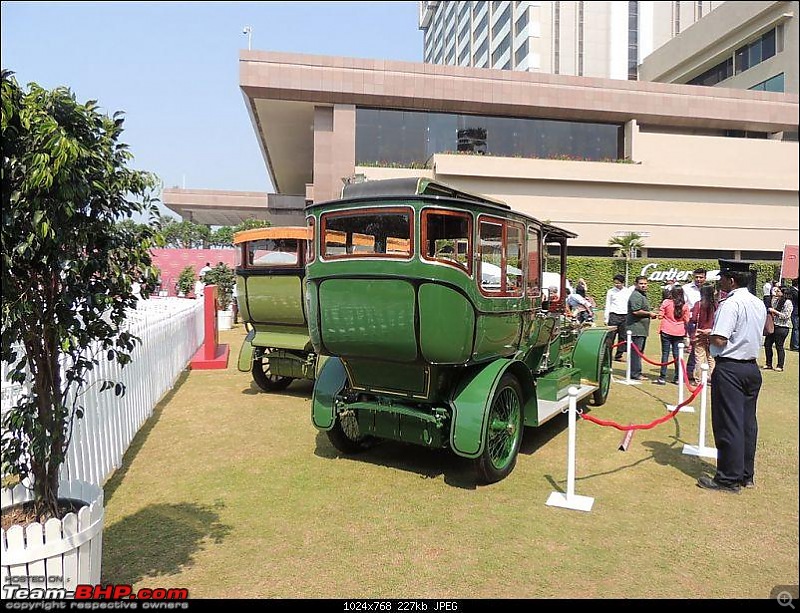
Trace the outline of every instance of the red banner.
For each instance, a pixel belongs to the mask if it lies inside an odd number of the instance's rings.
[[[783,254],[781,270],[781,279],[794,279],[798,278],[798,245],[785,245]]]

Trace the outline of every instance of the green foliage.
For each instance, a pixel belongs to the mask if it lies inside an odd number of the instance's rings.
[[[194,288],[196,277],[194,269],[192,266],[187,266],[180,272],[177,282],[177,286],[178,292],[188,295]]]
[[[239,231],[270,226],[270,222],[265,220],[248,219],[235,226],[222,226],[213,231],[208,226],[185,220],[180,222],[171,217],[163,222],[161,229],[162,240],[167,247],[188,249],[201,248],[219,248],[232,247],[234,234]]]
[[[253,229],[267,227],[271,225],[270,221],[250,218],[245,220],[236,226],[223,226],[219,228],[212,234],[211,241],[214,246],[219,247],[232,247],[234,236],[237,232]]]
[[[590,295],[593,296],[599,307],[603,306],[606,291],[613,285],[613,275],[624,274],[624,261],[619,259],[579,256],[567,256],[568,277],[573,283],[580,277],[587,281]],[[658,263],[657,269],[652,269],[647,273],[657,271],[668,271],[671,267],[681,271],[692,271],[699,267],[709,270],[719,270],[719,262],[715,260],[641,258],[631,262],[629,286],[634,283],[635,278],[646,264]],[[772,262],[760,262],[754,264],[751,269],[755,271],[757,276],[757,292],[767,279],[778,278],[780,271],[780,265]],[[648,299],[653,309],[661,303],[662,282],[651,281],[648,290]],[[552,256],[548,258],[547,269],[552,272],[559,272],[559,259]],[[691,282],[691,278],[680,282],[681,284]]]
[[[217,299],[220,310],[227,310],[231,303],[233,289],[235,282],[235,275],[233,270],[224,263],[221,262],[214,267],[204,275],[204,281],[206,285],[217,285]]]
[[[626,281],[626,286],[630,281],[629,276],[629,271],[632,260],[635,259],[636,252],[644,247],[643,236],[635,232],[627,232],[629,233],[611,237],[608,242],[608,246],[616,247],[614,257],[620,258],[625,261],[624,274]]]
[[[209,227],[204,225],[185,220],[180,222],[171,218],[162,223],[161,234],[166,247],[187,249],[200,248],[204,248],[209,245],[211,238],[211,231]]]
[[[152,275],[150,248],[159,245],[155,227],[156,211],[153,194],[158,183],[154,175],[127,167],[133,156],[120,141],[124,120],[119,112],[110,117],[100,113],[94,100],[80,105],[69,88],[48,91],[33,83],[22,89],[10,71],[2,71],[2,360],[11,364],[10,381],[28,384],[14,406],[3,415],[2,459],[4,473],[32,479],[35,499],[40,516],[55,512],[58,494],[58,475],[69,446],[74,422],[83,416],[82,398],[88,388],[88,374],[105,358],[126,366],[139,339],[124,329],[126,311],[138,301],[131,291],[132,282]],[[124,384],[101,379],[99,391],[112,390],[118,395],[124,394]],[[146,216],[152,224],[117,223],[136,214]]]

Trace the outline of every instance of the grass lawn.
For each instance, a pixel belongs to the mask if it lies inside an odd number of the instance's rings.
[[[701,490],[694,484],[699,475],[713,471],[713,461],[682,454],[683,444],[697,445],[699,408],[655,428],[636,432],[626,453],[618,450],[623,432],[582,421],[578,423],[576,493],[596,499],[590,513],[545,506],[550,492],[566,490],[567,432],[565,415],[526,433],[517,466],[508,478],[492,486],[476,486],[470,462],[447,452],[388,442],[358,457],[341,457],[310,421],[311,382],[295,382],[284,392],[268,395],[257,390],[249,374],[236,371],[236,357],[245,332],[241,325],[219,336],[232,347],[227,371],[187,371],[137,436],[121,467],[105,485],[106,513],[103,549],[103,583],[132,583],[134,588],[185,587],[194,598],[767,598],[773,586],[798,584],[798,353],[788,351],[785,373],[766,372],[758,409],[760,431],[756,461],[756,487],[735,495]],[[594,416],[624,423],[648,423],[665,413],[664,403],[676,403],[677,386],[613,384],[607,405],[592,410]],[[652,337],[646,354],[656,361],[660,357],[657,337]],[[624,363],[614,363],[616,377],[624,378]],[[714,446],[709,414],[707,445]],[[645,363],[645,373],[655,376],[656,368]]]

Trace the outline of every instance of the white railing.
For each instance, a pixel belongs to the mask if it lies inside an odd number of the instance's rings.
[[[85,409],[83,419],[76,420],[73,428],[71,444],[60,477],[65,480],[79,480],[101,486],[121,464],[123,456],[137,432],[149,417],[160,400],[174,385],[178,377],[202,343],[204,334],[203,301],[175,298],[140,300],[137,309],[130,312],[127,322],[129,331],[141,339],[131,354],[132,362],[123,368],[101,356],[99,366],[87,374],[87,390],[79,402]],[[11,385],[7,380],[8,364],[2,363],[3,386],[2,413],[12,406],[23,389],[21,385]],[[126,388],[124,396],[116,396],[112,390],[100,392],[100,385],[94,383],[104,379],[122,382]]]

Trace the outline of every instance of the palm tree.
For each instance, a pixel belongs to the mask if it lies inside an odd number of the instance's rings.
[[[629,269],[630,261],[634,259],[636,251],[644,247],[643,235],[635,232],[629,232],[616,235],[609,239],[608,245],[617,248],[614,253],[614,257],[625,258],[625,285],[629,286]]]

